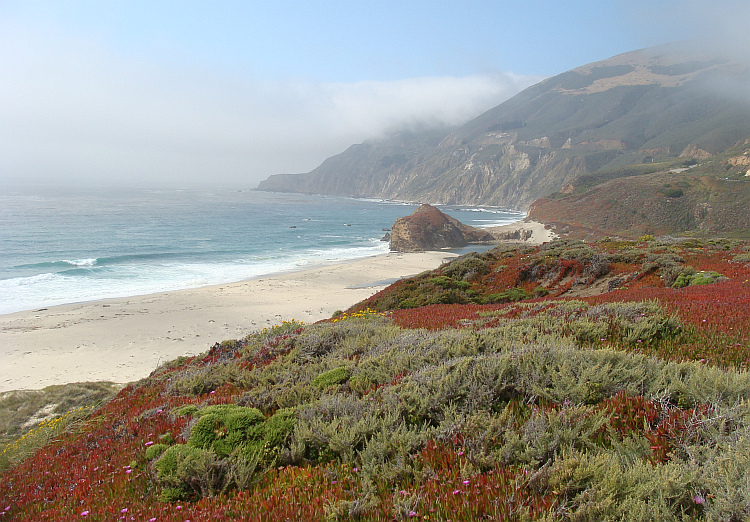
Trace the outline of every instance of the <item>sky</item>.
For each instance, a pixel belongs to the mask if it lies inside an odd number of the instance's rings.
[[[353,144],[401,130],[464,123],[540,80],[620,53],[672,41],[709,36],[711,44],[750,53],[745,23],[750,17],[748,0],[570,0],[566,2],[529,0],[335,1],[45,0],[0,0],[0,189],[21,184],[168,186],[224,185],[251,188],[271,174],[306,172]]]

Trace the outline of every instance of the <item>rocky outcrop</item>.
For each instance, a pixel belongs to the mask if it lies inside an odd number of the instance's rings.
[[[517,229],[513,230],[493,233],[493,235],[497,240],[504,241],[526,241],[530,239],[533,235],[533,231],[529,229]]]
[[[462,247],[470,243],[487,242],[494,241],[494,236],[488,232],[461,223],[457,220],[445,214],[438,209],[428,204],[423,204],[409,216],[398,218],[391,229],[390,246],[391,251],[410,252]]]

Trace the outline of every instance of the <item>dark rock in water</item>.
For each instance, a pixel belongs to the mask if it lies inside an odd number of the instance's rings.
[[[488,232],[463,224],[432,206],[427,204],[423,204],[409,216],[397,219],[392,228],[390,242],[391,251],[411,252],[449,248],[464,247],[470,243],[491,242],[495,240],[494,236]]]
[[[293,225],[288,228],[292,229],[296,229],[297,227]]]
[[[386,242],[386,241],[390,241],[391,237],[391,236],[390,232],[386,232],[386,233],[381,239],[381,241]]]

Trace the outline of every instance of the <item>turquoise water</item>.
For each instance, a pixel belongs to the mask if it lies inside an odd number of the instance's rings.
[[[60,304],[136,295],[223,283],[380,254],[388,251],[388,243],[380,240],[396,218],[412,213],[416,205],[335,197],[282,194],[225,189],[205,190],[56,190],[0,194],[0,314]],[[521,213],[499,209],[472,209],[461,207],[439,207],[462,222],[479,227],[510,223],[524,217]]]

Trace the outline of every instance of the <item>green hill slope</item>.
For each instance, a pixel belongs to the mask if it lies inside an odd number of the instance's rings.
[[[730,235],[734,237],[750,237],[750,140],[688,168],[681,168],[679,163],[649,163],[581,176],[564,188],[564,193],[556,193],[534,202],[529,212],[530,218],[553,224],[557,233],[579,238],[594,238],[610,235],[637,237],[644,234]]]

